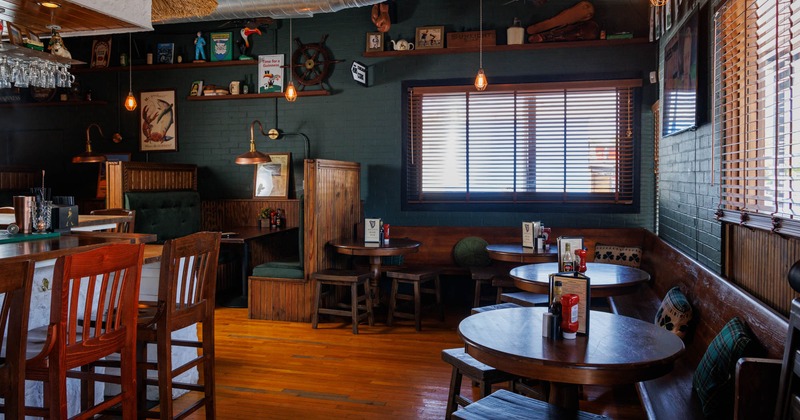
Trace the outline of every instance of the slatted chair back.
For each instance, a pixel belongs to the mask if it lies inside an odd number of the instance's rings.
[[[216,410],[214,392],[215,383],[214,340],[214,315],[217,266],[221,234],[217,232],[200,232],[166,241],[162,253],[157,307],[145,310],[140,320],[138,333],[139,357],[143,360],[153,360],[148,357],[147,344],[156,344],[156,366],[152,368],[151,363],[139,363],[138,395],[140,414],[145,417],[184,418],[201,407],[205,407],[205,419],[214,419]],[[201,392],[203,396],[187,407],[181,407],[181,413],[173,414],[172,388]],[[171,355],[172,346],[191,347],[199,349],[196,357],[178,366],[173,366]],[[170,333],[198,323],[203,326],[200,340],[173,340]],[[202,365],[202,384],[192,384],[176,381],[176,377],[190,369]],[[158,412],[148,411],[146,385],[157,385],[159,393]],[[147,378],[147,369],[157,370],[156,377]]]
[[[117,223],[117,227],[111,231],[123,233],[133,233],[134,231],[136,211],[134,210],[119,208],[111,208],[107,209],[101,209],[93,210],[89,213],[92,215],[111,215],[128,216],[131,218],[123,222]]]
[[[67,418],[66,387],[67,372],[77,367],[88,365],[114,353],[119,353],[121,362],[120,377],[121,393],[90,407],[81,407],[85,410],[77,418],[89,418],[93,414],[121,403],[124,418],[136,418],[135,384],[136,380],[136,333],[138,298],[144,246],[140,244],[111,244],[92,250],[60,257],[54,269],[51,303],[51,316],[46,345],[42,354],[28,360],[27,379],[46,381],[46,396],[50,418]]]
[[[774,419],[789,419],[794,418],[793,413],[797,412],[797,405],[796,401],[800,400],[800,361],[798,357],[800,350],[800,298],[796,298],[792,301],[789,322],[789,327],[785,346],[780,379],[777,402]]]
[[[24,419],[25,360],[26,356],[25,345],[27,338],[29,312],[34,263],[28,260],[20,262],[0,263],[0,310],[0,330],[3,334],[3,338],[0,342],[0,385],[0,398],[4,399],[3,411],[6,419]]]

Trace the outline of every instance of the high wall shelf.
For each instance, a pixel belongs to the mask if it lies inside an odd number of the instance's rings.
[[[131,71],[151,71],[170,70],[192,68],[210,68],[221,67],[244,66],[257,66],[257,60],[230,60],[224,61],[189,62],[168,64],[137,65],[131,66]],[[100,68],[82,67],[74,67],[70,72],[77,73],[104,72],[114,72],[129,71],[128,66],[117,66],[113,67]]]
[[[71,107],[80,106],[104,106],[108,104],[108,101],[95,100],[91,101],[58,101],[36,102],[22,102],[6,103],[0,104],[0,108],[19,108],[42,107],[60,107],[67,106]]]
[[[511,51],[520,51],[554,49],[588,48],[626,46],[627,45],[646,44],[650,42],[647,38],[632,38],[628,39],[616,39],[560,42],[549,42],[515,45],[489,45],[483,46],[484,53]],[[432,55],[475,53],[479,53],[479,46],[473,47],[453,48],[419,49],[400,51],[385,51],[365,52],[361,53],[363,57],[400,57],[409,56]]]

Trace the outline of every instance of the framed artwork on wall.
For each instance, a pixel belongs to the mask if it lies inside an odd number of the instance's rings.
[[[271,162],[256,165],[254,172],[254,177],[253,198],[263,197],[280,198],[284,199],[288,198],[289,173],[291,162],[291,153],[270,153]]]
[[[10,43],[14,45],[23,45],[23,39],[22,32],[20,29],[10,22],[5,22],[8,30],[9,38]]]
[[[172,64],[174,60],[174,50],[175,48],[174,43],[157,43],[157,64]]]
[[[109,66],[110,55],[111,51],[111,44],[112,40],[110,36],[93,40],[92,45],[92,53],[90,67],[95,68],[105,68]]]
[[[383,51],[384,49],[384,33],[380,32],[368,32],[366,38],[366,52]]]
[[[425,27],[416,27],[415,46],[416,49],[427,49],[444,48],[444,26],[425,26]]]
[[[158,151],[178,151],[176,98],[175,89],[164,89],[165,90],[142,91],[140,98],[140,129],[139,150],[143,152]]]

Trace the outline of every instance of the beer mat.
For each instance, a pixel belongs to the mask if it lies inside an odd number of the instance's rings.
[[[59,232],[52,232],[37,234],[17,234],[11,235],[4,232],[0,234],[0,244],[13,243],[31,241],[53,238],[61,236]]]

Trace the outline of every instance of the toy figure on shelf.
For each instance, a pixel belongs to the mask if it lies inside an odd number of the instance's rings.
[[[64,58],[71,59],[71,53],[67,49],[63,42],[63,40],[57,30],[53,29],[52,35],[49,42],[48,49],[53,55],[59,56]]]
[[[204,49],[206,42],[202,35],[202,32],[198,31],[196,39],[194,40],[195,48],[195,62],[201,62],[206,60],[206,57]]]
[[[241,40],[237,40],[240,52],[239,60],[252,60],[252,48],[253,46],[252,35],[255,34],[261,35],[262,33],[257,26],[256,21],[248,21],[245,27],[240,30]]]

